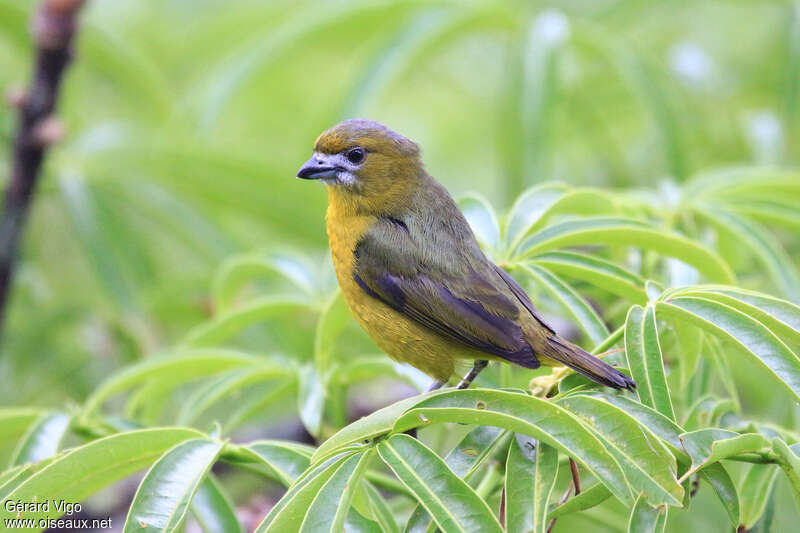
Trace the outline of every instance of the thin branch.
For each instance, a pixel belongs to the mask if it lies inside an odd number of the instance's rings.
[[[569,461],[571,472],[573,485],[575,489],[575,496],[577,496],[581,491],[580,479],[579,475],[578,466],[574,459],[570,458]]]
[[[572,492],[573,484],[571,483],[567,486],[566,490],[559,501],[556,507],[562,505],[566,502]],[[557,518],[553,518],[547,528],[546,533],[551,533],[551,532],[555,525]]]
[[[8,100],[19,109],[19,122],[13,150],[13,159],[10,178],[7,186],[3,211],[0,217],[0,332],[2,328],[20,240],[46,149],[63,136],[63,128],[53,115],[56,105],[63,75],[72,57],[72,44],[77,25],[76,15],[85,0],[42,0],[33,17],[32,30],[36,48],[35,62],[30,90]]]

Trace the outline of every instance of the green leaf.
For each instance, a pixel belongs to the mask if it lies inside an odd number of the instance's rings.
[[[335,340],[342,332],[346,326],[351,320],[351,315],[343,298],[340,291],[337,291],[329,300],[318,320],[315,332],[314,353],[315,366],[317,371],[324,375],[327,371],[330,365],[331,350]]]
[[[747,471],[739,487],[739,492],[741,499],[739,525],[744,526],[744,530],[750,530],[763,515],[771,496],[772,490],[779,471],[775,465],[752,464],[748,466]]]
[[[667,504],[680,506],[684,492],[676,477],[677,466],[676,460],[664,445],[645,427],[623,410],[599,399],[586,396],[576,395],[561,399],[557,403],[579,417],[586,425],[596,432],[608,450],[614,455],[624,471],[628,482],[636,493],[642,492],[652,505]]]
[[[286,373],[283,368],[279,373],[274,366],[235,368],[224,373],[214,379],[209,380],[206,384],[199,386],[187,397],[176,418],[177,423],[183,425],[192,424],[202,413],[227,396],[234,394],[248,386],[253,384],[271,380],[275,378],[286,378]]]
[[[736,407],[738,413],[739,397],[738,389],[734,380],[732,371],[728,362],[728,358],[717,338],[706,338],[705,343],[710,361],[732,402]]]
[[[714,300],[734,308],[759,321],[782,339],[800,343],[800,306],[784,300],[760,293],[734,287],[720,286],[702,286],[697,288],[686,289],[684,294],[697,296],[705,299]]]
[[[697,212],[716,225],[723,227],[734,235],[739,247],[747,247],[761,263],[783,293],[788,294],[790,299],[796,300],[800,299],[800,278],[791,259],[778,240],[758,224],[736,214],[722,209],[704,207]]]
[[[219,345],[231,337],[252,325],[283,317],[288,314],[296,311],[311,312],[311,308],[307,302],[301,300],[278,297],[263,297],[240,306],[232,310],[221,313],[208,322],[194,328],[186,335],[181,344],[185,348],[199,348]]]
[[[498,250],[500,245],[500,228],[495,211],[486,199],[477,195],[469,195],[459,199],[457,203],[468,222],[479,243],[490,250]]]
[[[763,435],[756,433],[742,434],[720,429],[702,429],[681,435],[681,440],[686,451],[692,459],[691,468],[684,474],[684,478],[712,463],[737,455],[750,452],[758,452],[769,446],[768,442]]]
[[[522,531],[536,533],[545,533],[547,526],[547,515],[550,498],[555,485],[558,471],[558,453],[556,449],[519,434],[511,443],[506,461],[505,492],[506,496],[505,505],[506,527],[508,531]]]
[[[567,185],[560,183],[544,183],[528,189],[518,196],[509,212],[506,233],[508,246],[512,251],[522,239],[534,229],[547,211],[562,197],[566,194],[569,189]]]
[[[788,390],[796,399],[800,399],[800,359],[772,332],[760,322],[729,306],[710,300],[689,296],[679,296],[657,304],[657,311],[681,319],[689,321],[709,332],[722,338],[730,340],[743,348],[745,353],[767,370],[774,383]]]
[[[307,431],[316,438],[320,434],[325,404],[326,394],[325,385],[322,383],[315,367],[307,363],[300,369],[298,395],[298,403],[300,411],[300,418]]]
[[[700,329],[682,322],[677,322],[673,325],[678,339],[678,352],[680,364],[680,387],[684,391],[697,370],[700,360],[701,353],[703,345],[703,331]]]
[[[504,391],[480,389],[445,391],[422,401],[397,419],[392,432],[398,433],[417,426],[440,422],[454,422],[496,426],[533,437],[574,458],[611,489],[615,496],[623,502],[632,502],[629,487],[622,470],[614,456],[608,452],[602,443],[575,415],[549,401],[522,394]]]
[[[548,521],[564,515],[589,509],[602,503],[612,496],[608,488],[600,482],[584,490],[579,494],[569,499],[562,504],[558,505],[551,510],[547,516]]]
[[[266,474],[289,488],[309,467],[311,454],[314,450],[307,446],[289,441],[269,440],[261,440],[242,446],[228,444],[223,455],[223,459],[236,463],[252,464],[263,468]]]
[[[740,506],[739,497],[737,489],[727,470],[721,462],[709,464],[699,471],[699,476],[711,485],[720,501],[724,507],[733,528],[737,527],[739,522]]]
[[[556,300],[573,320],[586,334],[594,345],[604,341],[610,334],[604,323],[591,306],[577,292],[548,270],[536,265],[520,265],[520,269],[530,277]]]
[[[388,504],[387,500],[370,482],[364,483],[370,508],[376,520],[380,525],[380,531],[383,533],[400,533],[392,511]]]
[[[353,453],[345,453],[330,458],[310,468],[297,480],[274,506],[253,533],[292,531],[298,531],[311,503],[321,488],[334,474],[342,464],[352,457],[358,457]]]
[[[446,465],[459,477],[469,482],[484,463],[491,458],[500,450],[504,449],[509,440],[508,432],[496,427],[488,426],[478,426],[467,434],[448,454],[445,458]],[[422,505],[417,505],[407,523],[406,532],[417,531],[432,531],[431,524],[431,517],[427,513]]]
[[[9,494],[7,498],[24,501],[63,500],[69,502],[79,502],[103,488],[148,466],[166,451],[182,441],[204,437],[200,432],[183,428],[158,428],[133,431],[102,438],[62,454],[21,483]],[[41,518],[57,518],[60,514],[51,504],[50,512],[40,511],[23,513],[21,517],[37,520]],[[14,518],[16,514],[0,509],[0,521],[9,518]]]
[[[649,504],[644,495],[640,495],[637,499],[631,513],[628,524],[628,533],[663,533],[666,524],[667,510],[665,506],[654,507]]]
[[[360,514],[355,507],[351,507],[348,513],[346,521],[344,525],[344,531],[348,533],[382,533],[383,531],[381,525],[377,522],[369,519]]]
[[[308,533],[327,532],[336,533],[343,532],[345,521],[349,511],[354,492],[358,487],[374,452],[374,448],[370,448],[364,452],[353,456],[343,462],[319,490],[310,504],[300,527],[300,533]],[[273,526],[272,531],[286,531],[286,529],[277,529]]]
[[[597,287],[627,299],[635,303],[644,304],[648,299],[644,289],[644,279],[612,263],[588,254],[575,252],[557,251],[537,255],[531,258],[534,263],[543,267],[556,274],[564,275],[590,283]]]
[[[31,425],[42,417],[48,414],[48,410],[33,408],[5,408],[0,410],[0,426],[3,430],[0,434],[0,443],[7,441],[15,442],[19,437],[25,433]]]
[[[654,308],[651,304],[644,308],[637,305],[630,308],[625,323],[625,351],[628,363],[632,376],[637,384],[637,393],[641,402],[646,405],[652,407],[674,421],[675,416],[666,379]]]
[[[617,407],[630,416],[636,419],[642,427],[646,428],[660,439],[667,446],[670,451],[679,461],[687,463],[691,460],[684,450],[680,437],[685,431],[672,420],[651,408],[620,394],[614,394],[603,392],[590,391],[580,394],[601,399]]]
[[[242,286],[253,279],[279,277],[290,281],[296,287],[310,296],[314,290],[314,274],[311,268],[300,260],[290,256],[273,254],[267,257],[261,254],[246,254],[241,256],[237,256],[225,262],[215,277],[212,290],[213,298],[217,312],[227,312],[233,305],[235,296]]]
[[[792,490],[796,506],[800,509],[800,447],[796,444],[790,447],[782,440],[776,437],[772,441],[772,449],[779,459],[779,464],[787,477]]]
[[[36,463],[32,463],[24,464],[11,468],[0,474],[0,501],[5,501],[8,495],[29,478],[43,469],[55,460],[58,456],[54,456]]]
[[[415,495],[419,503],[423,505],[444,533],[466,533],[474,531],[501,533],[502,528],[485,502],[477,495],[473,489],[450,470],[443,461],[431,450],[418,441],[406,435],[395,435],[378,443],[377,449],[381,457],[398,477]]]
[[[721,398],[711,395],[705,395],[701,397],[690,407],[683,425],[686,430],[691,431],[718,425],[719,421],[724,414],[728,412],[735,412],[737,407],[734,401],[727,398]]]
[[[661,255],[676,258],[694,267],[710,280],[725,283],[735,283],[735,277],[727,263],[715,253],[701,245],[678,234],[666,233],[638,220],[614,218],[584,218],[557,223],[542,230],[526,240],[522,245],[524,256],[529,257],[534,254],[563,247],[589,245],[635,246],[654,251]]]
[[[400,401],[378,410],[350,424],[336,433],[319,446],[312,458],[312,464],[315,464],[350,444],[371,439],[390,432],[397,418],[414,405],[429,397],[444,393],[447,391],[435,391],[431,393],[418,395]]]
[[[229,350],[190,350],[174,355],[149,358],[139,363],[125,368],[109,377],[86,399],[80,419],[84,420],[107,399],[116,394],[152,379],[163,378],[171,378],[176,386],[192,379],[213,374],[236,367],[251,366],[273,366],[277,375],[289,373],[287,369],[278,365],[272,365],[264,359]]]
[[[223,447],[222,443],[210,441],[206,439],[192,439],[179,444],[164,454],[151,468],[140,483],[128,513],[123,531],[129,533],[141,531],[145,533],[168,532],[176,531],[181,525],[191,502],[203,479],[210,470]]]
[[[19,443],[12,458],[9,466],[14,466],[26,463],[34,463],[52,456],[56,454],[63,438],[69,429],[70,416],[62,413],[51,413],[42,417],[33,424]]]
[[[191,511],[204,533],[243,533],[243,529],[236,516],[232,504],[215,479],[213,475],[209,473],[200,484],[191,502]]]

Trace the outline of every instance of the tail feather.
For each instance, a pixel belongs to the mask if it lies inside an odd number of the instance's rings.
[[[600,384],[618,389],[623,389],[633,390],[637,384],[629,377],[584,350],[565,340],[557,337],[547,337],[547,356],[571,368],[577,372]]]

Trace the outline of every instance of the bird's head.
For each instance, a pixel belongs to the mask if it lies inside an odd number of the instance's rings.
[[[417,185],[420,177],[423,173],[417,144],[377,122],[363,119],[350,119],[336,125],[321,134],[316,141],[313,155],[298,172],[297,178],[320,180],[328,186],[331,201],[345,202],[360,212],[367,213],[391,212],[391,207],[407,198]]]

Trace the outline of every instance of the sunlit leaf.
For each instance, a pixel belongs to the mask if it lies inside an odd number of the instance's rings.
[[[181,443],[167,452],[152,466],[140,484],[129,510],[123,531],[127,533],[135,531],[142,531],[148,533],[176,531],[182,523],[194,495],[222,449],[222,444],[204,439],[193,439]]]

